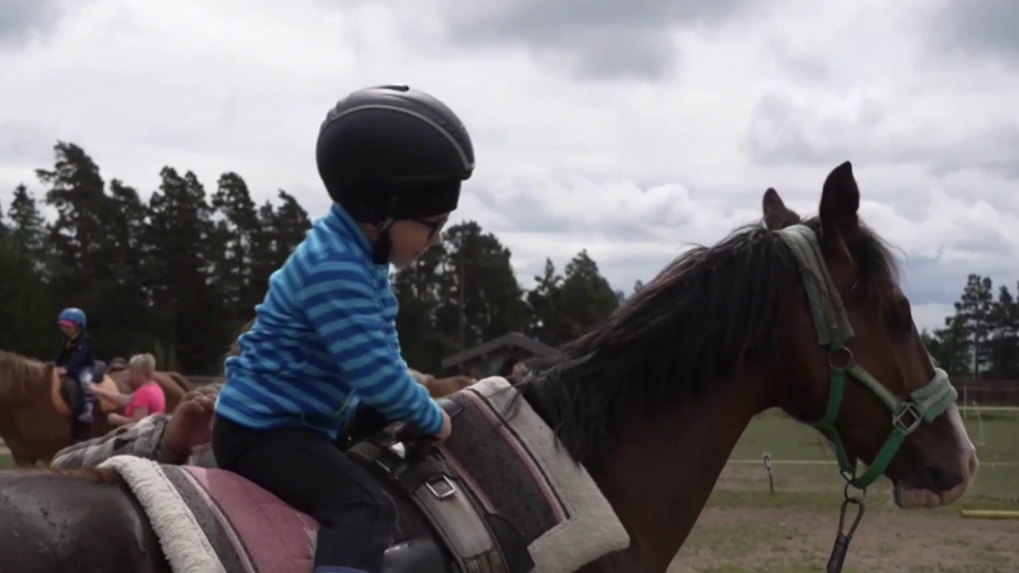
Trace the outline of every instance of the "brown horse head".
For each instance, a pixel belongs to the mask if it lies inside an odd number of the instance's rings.
[[[897,262],[884,242],[858,219],[859,191],[849,163],[837,167],[824,183],[818,218],[805,223],[817,233],[826,266],[842,304],[851,334],[842,350],[807,340],[785,347],[782,360],[790,374],[803,379],[800,387],[787,389],[780,405],[789,413],[803,420],[824,420],[828,408],[839,408],[825,432],[834,444],[837,455],[860,458],[880,469],[895,483],[896,502],[907,507],[949,504],[963,494],[977,467],[975,451],[965,431],[955,403],[956,396],[943,372],[938,371],[924,346],[911,315],[910,303],[899,287]],[[776,191],[769,189],[763,199],[764,220],[769,230],[781,232],[801,223],[799,215],[787,209]],[[832,378],[832,365],[846,367],[844,388],[839,405],[832,402],[841,396],[829,385],[814,382]],[[800,307],[789,318],[791,325],[801,328],[814,322],[809,307]],[[909,429],[899,449],[888,454],[881,454],[891,436]],[[925,413],[923,404],[939,402],[946,406],[939,412]]]

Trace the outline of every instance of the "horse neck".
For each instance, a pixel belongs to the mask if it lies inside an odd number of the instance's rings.
[[[49,390],[48,382],[51,378],[54,366],[38,362],[27,358],[14,355],[3,355],[0,359],[4,361],[0,366],[0,397],[11,399],[22,396],[25,391],[37,388]]]
[[[636,424],[625,432],[619,448],[611,454],[596,481],[629,534],[631,541],[628,549],[614,553],[582,569],[582,573],[665,572],[692,529],[739,438],[753,417],[769,406],[770,386],[764,376],[745,375],[736,377],[723,389],[710,393],[674,412]]]

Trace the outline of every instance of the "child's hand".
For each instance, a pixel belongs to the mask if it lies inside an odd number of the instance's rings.
[[[440,409],[443,421],[441,431],[437,434],[429,436],[420,431],[416,425],[409,423],[403,423],[396,427],[394,431],[394,438],[399,442],[405,443],[413,440],[416,438],[424,438],[432,444],[429,445],[438,445],[445,441],[451,435],[451,421],[448,415],[445,411]]]
[[[444,442],[451,434],[452,427],[450,418],[446,412],[442,409],[442,428],[439,434],[435,435],[434,438],[440,444]]]

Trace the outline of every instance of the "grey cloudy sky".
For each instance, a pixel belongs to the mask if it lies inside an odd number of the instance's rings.
[[[840,0],[822,3],[804,0],[692,0],[680,3],[649,0],[412,0],[329,2],[322,0],[173,0],[0,0],[0,201],[9,202],[9,189],[51,161],[51,147],[57,138],[75,141],[95,157],[107,178],[119,177],[144,191],[154,188],[162,165],[195,170],[209,186],[226,169],[242,173],[262,201],[284,187],[317,216],[328,207],[312,162],[315,132],[327,108],[346,91],[374,83],[405,82],[436,94],[459,112],[474,137],[479,165],[460,210],[508,243],[525,286],[549,255],[560,265],[580,248],[588,248],[616,287],[627,291],[636,279],[648,279],[689,242],[715,242],[735,226],[757,219],[762,191],[772,185],[800,212],[813,212],[825,174],[842,160],[853,160],[863,196],[862,216],[904,252],[908,291],[923,325],[939,325],[971,271],[1014,285],[1019,278],[1019,167],[1019,2],[964,0]]]

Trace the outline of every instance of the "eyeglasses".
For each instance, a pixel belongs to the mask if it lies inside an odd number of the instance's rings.
[[[411,220],[425,227],[429,230],[428,238],[432,238],[439,234],[447,222],[449,218],[443,218],[437,221],[419,218],[415,218]]]

